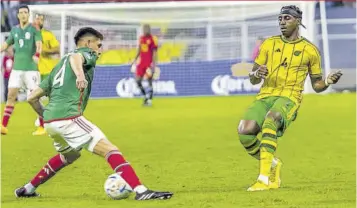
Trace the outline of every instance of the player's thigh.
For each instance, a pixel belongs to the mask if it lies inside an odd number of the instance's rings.
[[[18,70],[12,70],[11,74],[10,74],[8,86],[9,89],[13,88],[17,88],[18,89],[24,87],[24,83],[25,84],[23,79],[24,71]]]
[[[281,115],[282,119],[282,125],[279,130],[278,132],[278,136],[282,136],[288,126],[296,119],[299,106],[292,101],[288,98],[284,97],[279,97],[275,102],[271,108],[270,111],[279,113]]]
[[[63,154],[69,152],[73,150],[73,149],[66,141],[62,135],[63,135],[64,127],[68,126],[70,123],[69,119],[64,121],[59,121],[51,123],[46,123],[44,126],[46,130],[46,131],[53,140],[53,144],[56,151]]]
[[[242,119],[243,120],[252,120],[256,122],[259,126],[261,128],[263,123],[265,119],[265,117],[269,109],[269,107],[266,102],[266,99],[259,99],[261,100],[256,100],[249,106],[244,115]]]
[[[24,82],[27,90],[31,91],[35,89],[40,83],[41,78],[39,72],[37,71],[26,71],[24,75]]]
[[[145,75],[146,71],[147,68],[143,65],[140,65],[140,63],[137,67],[136,72],[136,76],[141,78]]]
[[[82,116],[76,118],[71,120],[59,121],[51,122],[50,125],[45,125],[46,131],[47,129],[50,135],[52,131],[56,134],[59,134],[68,145],[75,150],[79,151],[83,148],[87,149],[88,151],[93,152],[94,148],[101,139],[107,140],[106,137],[99,128],[86,119]]]

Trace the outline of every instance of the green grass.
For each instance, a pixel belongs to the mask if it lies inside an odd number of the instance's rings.
[[[61,171],[56,177],[39,188],[42,197],[37,199],[16,199],[13,195],[13,190],[28,181],[55,153],[50,137],[31,137],[34,126],[35,115],[26,103],[17,104],[9,126],[9,135],[2,137],[2,208],[100,208],[121,207],[130,208],[139,207],[148,208],[203,207],[208,208],[233,207],[278,208],[287,207],[291,208],[326,207],[346,208],[355,207],[356,193],[355,155],[356,129],[356,94],[335,94],[326,96],[314,95],[305,96],[298,118],[290,127],[283,138],[279,140],[278,155],[283,159],[283,185],[280,190],[257,193],[246,193],[246,188],[255,181],[258,173],[258,162],[246,154],[238,140],[236,130],[239,119],[254,98],[249,96],[232,97],[180,98],[159,98],[155,100],[153,108],[141,108],[141,100],[133,99],[91,100],[85,116],[100,127],[110,140],[117,145],[134,167],[144,183],[153,189],[174,191],[175,195],[170,201],[156,201],[138,202],[133,200],[133,196],[126,200],[116,201],[108,199],[103,190],[103,185],[106,178],[112,171],[104,160],[84,151],[83,157],[73,165]]]

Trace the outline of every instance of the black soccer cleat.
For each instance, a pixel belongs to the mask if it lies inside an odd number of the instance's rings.
[[[143,103],[143,106],[147,107],[151,107],[152,105],[152,100],[147,98],[146,98]]]
[[[140,194],[136,194],[135,199],[136,200],[151,200],[155,199],[164,200],[170,199],[173,195],[173,193],[169,192],[161,192],[149,190],[146,191]]]
[[[18,187],[15,191],[15,196],[18,198],[27,198],[38,197],[41,195],[36,193],[36,192],[30,194],[26,193],[26,189],[23,187],[19,188]]]

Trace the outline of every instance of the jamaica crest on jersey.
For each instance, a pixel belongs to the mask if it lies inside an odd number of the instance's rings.
[[[294,54],[295,56],[299,56],[301,53],[301,51],[295,51]]]

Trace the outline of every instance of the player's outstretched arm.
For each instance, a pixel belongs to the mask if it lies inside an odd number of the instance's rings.
[[[342,75],[343,75],[341,70],[338,70],[338,71],[331,73],[324,79],[323,80],[322,75],[310,75],[311,83],[313,88],[315,92],[319,93],[325,91],[331,84],[335,84],[338,82]]]
[[[75,74],[77,79],[76,80],[76,84],[78,89],[81,91],[85,89],[87,87],[88,83],[85,77],[83,69],[84,58],[81,54],[77,53],[70,55],[70,63],[71,67]]]
[[[135,57],[131,65],[134,65],[136,62],[140,54],[140,45],[137,50],[136,56]]]
[[[37,113],[39,116],[43,117],[43,107],[39,100],[41,97],[45,96],[46,93],[42,88],[38,87],[36,89],[31,92],[27,99],[28,102]]]

